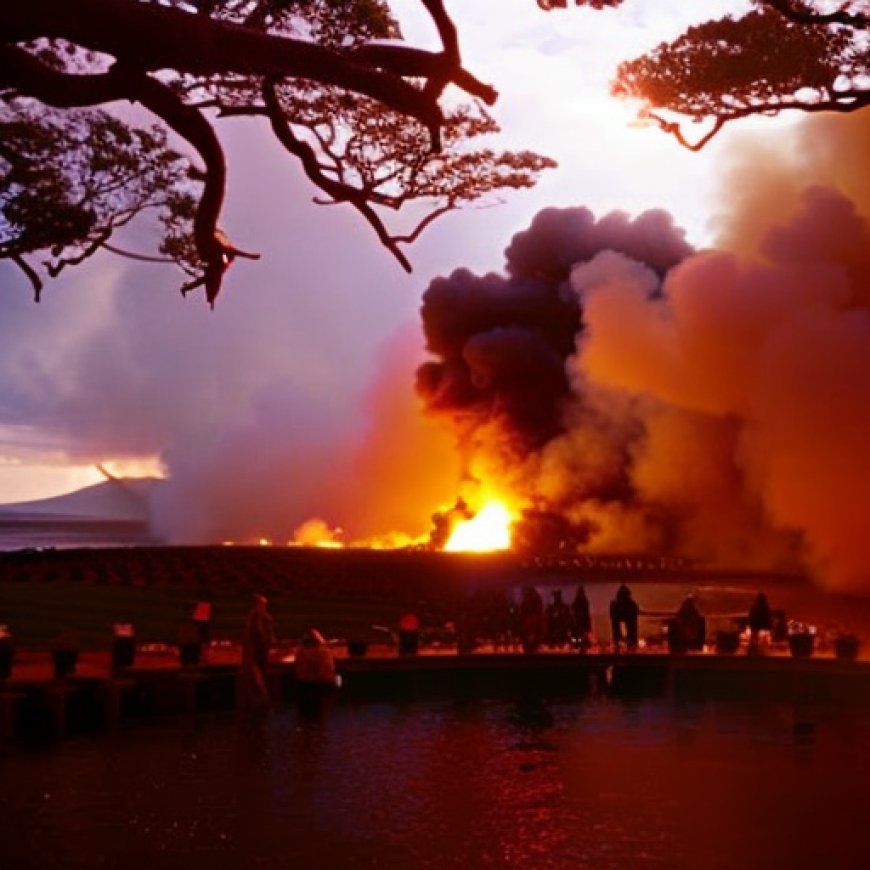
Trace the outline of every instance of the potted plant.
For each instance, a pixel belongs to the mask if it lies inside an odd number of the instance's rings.
[[[79,639],[75,632],[68,630],[63,630],[54,640],[51,647],[54,674],[55,678],[62,678],[74,674],[79,656]]]
[[[6,679],[11,675],[12,665],[14,657],[14,643],[13,638],[6,625],[0,625],[0,679]]]
[[[350,657],[364,657],[368,651],[368,641],[357,638],[349,638],[347,642],[347,652]]]

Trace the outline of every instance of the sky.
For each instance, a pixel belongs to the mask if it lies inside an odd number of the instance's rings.
[[[235,263],[213,310],[196,294],[182,300],[172,271],[101,255],[46,287],[38,306],[18,273],[0,265],[0,504],[51,495],[100,479],[95,462],[123,474],[162,470],[170,476],[155,507],[159,529],[168,539],[192,543],[263,535],[280,542],[317,522],[353,537],[427,532],[433,511],[454,502],[466,474],[506,482],[524,506],[544,503],[595,527],[598,548],[618,547],[628,536],[657,548],[668,534],[699,558],[719,559],[721,546],[767,566],[800,559],[839,589],[864,589],[870,558],[859,523],[841,523],[838,507],[860,515],[867,422],[855,409],[866,405],[864,220],[870,198],[862,169],[868,126],[849,119],[763,119],[724,130],[699,155],[686,151],[659,131],[633,124],[633,110],[609,97],[608,85],[619,60],[636,56],[697,20],[746,6],[725,0],[628,0],[619,11],[540,11],[532,0],[451,0],[467,67],[501,91],[494,112],[504,131],[497,144],[547,153],[560,163],[533,190],[509,193],[501,203],[447,215],[408,250],[415,271],[407,276],[350,209],[315,207],[312,189],[274,142],[251,119],[220,123],[231,169],[224,227],[239,247],[259,250],[261,261]],[[456,408],[428,396],[431,414],[423,417],[414,387],[416,366],[427,360],[423,332],[438,332],[437,299],[455,292],[486,295],[490,285],[523,295],[524,244],[558,253],[551,232],[568,248],[586,251],[564,285],[545,291],[578,300],[589,320],[587,334],[562,358],[559,437],[538,438],[518,462],[505,462],[516,419],[466,428],[465,451],[457,451]],[[521,336],[475,334],[464,357],[491,375],[503,347],[516,347]],[[410,43],[433,46],[431,26],[412,0],[395,3]],[[646,236],[682,260],[667,276],[643,251]],[[594,457],[597,490],[576,485],[591,464]],[[612,497],[615,482],[630,480],[633,499]]]
[[[47,286],[41,305],[31,303],[28,287],[14,268],[0,266],[3,293],[2,350],[4,381],[0,394],[0,504],[47,496],[101,479],[92,462],[101,461],[117,473],[149,473],[161,465],[154,457],[185,440],[198,438],[197,425],[225,426],[242,405],[270,402],[276,390],[298,436],[342,438],[349,408],[356,408],[372,375],[381,348],[416,322],[421,292],[432,278],[460,264],[482,271],[501,269],[506,240],[544,206],[584,204],[601,213],[616,208],[635,213],[650,207],[668,207],[696,240],[705,239],[716,147],[701,155],[688,155],[654,130],[629,126],[634,112],[608,97],[608,84],[618,59],[633,56],[683,27],[687,5],[673,0],[628,3],[619,13],[570,9],[543,14],[531,0],[487,0],[470,4],[453,0],[448,6],[458,25],[467,66],[501,91],[494,112],[503,129],[500,146],[535,149],[558,160],[560,169],[546,173],[535,190],[510,194],[499,204],[447,216],[409,250],[415,272],[408,277],[379,245],[357,216],[342,208],[320,208],[309,203],[314,192],[258,124],[248,121],[221,122],[219,129],[230,159],[229,195],[224,222],[234,240],[263,254],[258,264],[242,263],[231,272],[214,313],[194,297],[181,301],[172,270],[101,256]],[[395,3],[407,40],[416,45],[435,47],[433,28],[414,0]],[[136,414],[136,432],[124,431],[125,410],[131,403],[145,412],[146,426]],[[694,5],[713,15],[736,4],[710,0]]]

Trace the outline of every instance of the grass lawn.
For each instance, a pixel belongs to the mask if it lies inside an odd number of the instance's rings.
[[[60,631],[74,631],[86,649],[108,649],[111,644],[113,623],[132,622],[138,642],[175,642],[180,625],[190,618],[196,599],[189,592],[168,587],[123,587],[85,586],[61,581],[49,584],[3,584],[0,588],[0,624],[6,624],[20,647],[45,648]],[[310,598],[304,599],[276,590],[268,596],[278,638],[295,638],[307,627],[316,626],[327,636],[338,637],[364,633],[374,624],[396,625],[402,608],[372,602]],[[203,594],[202,599],[212,601],[212,637],[239,639],[245,616],[253,603],[250,591],[241,589],[214,594]]]
[[[132,622],[138,642],[176,642],[180,625],[190,619],[196,601],[212,602],[212,638],[240,638],[245,616],[253,604],[252,593],[259,591],[268,596],[278,638],[292,639],[312,625],[329,637],[384,638],[371,630],[372,624],[396,628],[400,615],[411,608],[421,616],[424,625],[441,626],[452,614],[457,581],[448,564],[412,555],[410,560],[369,554],[309,553],[280,549],[204,547],[0,553],[0,624],[6,624],[19,648],[45,648],[60,631],[75,631],[84,649],[109,649],[113,623]]]

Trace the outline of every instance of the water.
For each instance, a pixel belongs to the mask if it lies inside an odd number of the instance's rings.
[[[246,726],[232,716],[204,716],[193,722],[137,726],[114,737],[80,738],[38,750],[11,748],[0,754],[0,863],[3,868],[215,868],[219,867],[426,868],[663,868],[867,868],[870,864],[866,817],[870,764],[867,711],[729,702],[677,704],[663,700],[624,701],[600,697],[554,704],[539,700],[490,702],[336,705],[321,722],[303,722],[291,708],[279,711],[260,727]]]
[[[0,514],[0,552],[27,549],[48,548],[55,549],[124,547],[145,546],[153,543],[146,523],[132,521],[107,521],[96,519],[55,517],[23,514]]]

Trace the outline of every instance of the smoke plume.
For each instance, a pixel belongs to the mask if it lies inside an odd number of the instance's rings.
[[[757,147],[730,166],[719,226],[721,241],[711,250],[693,251],[667,214],[652,211],[632,220],[619,213],[596,219],[585,208],[545,210],[507,248],[506,276],[476,276],[463,269],[430,284],[421,309],[431,360],[418,371],[417,386],[429,410],[455,433],[468,483],[506,493],[526,513],[520,536],[540,540],[534,524],[546,516],[560,543],[595,550],[653,550],[721,564],[809,570],[831,589],[868,592],[870,584],[870,537],[864,532],[863,499],[870,486],[870,410],[870,230],[866,218],[870,187],[864,164],[870,122],[806,124],[789,161],[778,158],[775,172]]]

